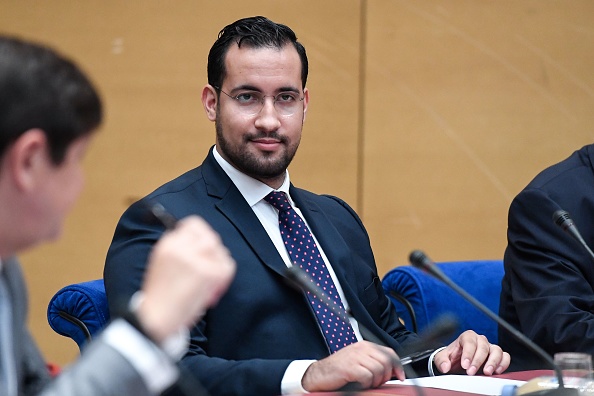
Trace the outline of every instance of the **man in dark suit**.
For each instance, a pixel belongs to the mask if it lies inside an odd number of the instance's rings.
[[[553,214],[559,210],[567,210],[588,246],[594,246],[594,227],[591,222],[594,211],[594,145],[587,145],[563,161],[546,169],[534,178],[514,199],[509,209],[508,226],[508,244],[504,257],[505,274],[502,285],[500,315],[550,354],[575,351],[594,354],[594,263],[586,250],[575,240],[554,223]],[[513,353],[512,370],[521,370],[542,367],[544,363],[505,332],[499,331],[500,344]]]
[[[335,390],[352,383],[364,388],[379,386],[393,376],[404,378],[395,350],[401,351],[417,337],[402,326],[381,285],[367,233],[356,213],[344,201],[332,196],[314,194],[291,185],[287,168],[298,148],[309,101],[309,92],[306,86],[308,66],[305,50],[291,29],[262,17],[241,19],[224,28],[210,51],[208,61],[208,84],[203,88],[202,101],[208,118],[215,123],[216,143],[200,166],[171,181],[129,208],[119,222],[107,257],[104,276],[108,300],[133,294],[142,280],[146,257],[164,228],[147,220],[145,202],[159,202],[177,217],[198,214],[216,229],[238,263],[236,276],[228,292],[193,330],[190,352],[182,361],[213,395],[274,395],[307,391]],[[313,241],[314,259],[301,264],[315,272],[323,268],[329,289],[340,296],[338,306],[351,314],[349,321],[341,325],[358,340],[333,353],[334,342],[323,335],[319,327],[328,323],[316,317],[317,303],[309,303],[304,294],[289,285],[285,275],[287,267],[297,262],[293,256],[301,245],[283,240],[292,230],[279,231],[279,212],[268,200],[271,193],[284,204],[283,213],[291,206],[296,211],[289,216],[297,223],[305,221],[301,230]],[[482,366],[485,374],[501,373],[509,365],[509,355],[472,332],[467,332],[445,349],[436,353],[434,362],[441,372],[463,369],[474,375]],[[380,346],[363,339],[364,327],[390,347]]]
[[[26,326],[27,294],[21,269],[14,255],[41,242],[56,239],[60,233],[65,215],[72,207],[82,188],[83,178],[82,160],[102,117],[101,102],[92,84],[74,64],[47,47],[0,35],[0,368],[0,396],[45,395],[73,396],[78,395],[158,395],[176,380],[179,368],[162,346],[190,324],[224,292],[234,273],[234,262],[216,234],[203,220],[196,218],[184,219],[158,242],[148,261],[146,277],[126,315],[127,321],[118,318],[84,351],[81,359],[53,381],[42,357]]]

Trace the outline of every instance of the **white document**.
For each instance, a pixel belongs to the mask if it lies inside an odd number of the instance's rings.
[[[388,381],[387,384],[404,385],[417,385],[423,387],[435,388],[472,393],[493,396],[499,396],[504,385],[513,385],[520,386],[526,383],[525,381],[514,380],[481,376],[455,375],[441,375],[442,376],[416,378],[415,380],[407,379],[403,381],[396,380]]]

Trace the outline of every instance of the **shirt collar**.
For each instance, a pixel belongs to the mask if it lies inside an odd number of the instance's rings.
[[[219,154],[216,145],[213,150],[213,154],[215,159],[236,186],[248,204],[252,207],[259,202],[274,189],[267,185],[243,173],[234,167]],[[292,205],[293,203],[289,195],[290,180],[288,171],[286,169],[283,183],[276,191],[284,191]]]

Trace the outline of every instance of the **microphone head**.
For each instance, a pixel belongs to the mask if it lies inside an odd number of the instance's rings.
[[[568,212],[567,212],[563,210],[558,210],[553,213],[553,217],[552,218],[555,223],[556,224],[560,227],[564,229],[573,225],[573,222]]]
[[[429,258],[423,251],[419,250],[415,250],[410,253],[409,258],[410,263],[415,267],[421,269],[426,269],[431,266],[432,262]]]
[[[419,250],[414,250],[409,256],[410,263],[415,267],[445,283],[451,284],[451,281],[423,251]]]
[[[568,212],[561,210],[556,210],[553,215],[553,220],[562,230],[566,232],[573,238],[580,243],[585,250],[592,259],[594,259],[594,254],[578,230],[577,227],[571,218]]]

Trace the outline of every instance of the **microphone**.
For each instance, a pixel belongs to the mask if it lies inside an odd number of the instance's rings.
[[[590,257],[594,259],[594,254],[590,248],[582,237],[579,231],[570,216],[569,213],[563,210],[556,210],[553,215],[553,220],[555,223],[557,225],[570,235],[581,244],[588,253]]]
[[[565,388],[562,373],[560,369],[554,362],[552,358],[540,347],[504,320],[494,313],[488,308],[455,283],[441,271],[429,257],[423,252],[419,250],[415,250],[410,254],[409,259],[412,265],[430,274],[445,284],[465,299],[504,329],[521,343],[527,347],[549,365],[554,371],[558,381],[559,386],[555,389],[534,392],[534,394],[553,396],[578,396],[578,390],[574,388]]]

